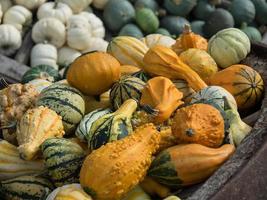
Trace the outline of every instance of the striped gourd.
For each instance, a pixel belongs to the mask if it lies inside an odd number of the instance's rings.
[[[58,113],[62,118],[63,123],[66,134],[70,133],[74,130],[76,125],[80,122],[83,117],[85,110],[85,103],[82,94],[76,89],[72,87],[65,84],[56,83],[48,87],[44,90],[41,93],[37,101],[37,105],[41,105],[46,106]]]
[[[190,87],[189,87],[187,82],[181,79],[177,80],[174,80],[173,82],[177,89],[183,93],[183,98],[182,100],[187,103],[189,103],[191,101],[192,97],[195,93],[195,91]]]
[[[53,84],[52,83],[46,80],[42,79],[35,79],[31,81],[30,80],[29,84],[33,85],[38,92],[41,93],[42,91],[43,90],[49,86]]]
[[[3,200],[45,200],[48,195],[54,188],[51,182],[47,179],[43,177],[39,176],[21,176],[16,178],[4,181],[1,182],[0,190],[1,198]]]
[[[139,71],[135,73],[131,74],[131,76],[136,77],[142,80],[142,81],[146,82],[151,78],[149,74],[148,74],[142,70]]]
[[[117,37],[116,37],[110,42],[108,46],[107,51],[109,53],[117,59],[121,64],[126,65],[131,65],[136,66],[140,68],[144,65],[143,60],[145,54],[148,50],[148,48],[144,43],[137,39],[133,37],[127,36],[119,36]]]
[[[89,133],[90,130],[93,123],[94,122],[101,117],[106,114],[108,114],[112,112],[112,110],[110,109],[97,109],[84,116],[76,130],[75,134],[80,140],[85,141],[86,141],[86,137]]]
[[[141,79],[135,77],[129,76],[123,76],[120,80],[113,85],[111,89],[110,96],[111,105],[112,105],[114,109],[118,109],[127,99],[134,99],[138,101],[140,100],[142,93],[142,89],[144,88],[145,84]]]
[[[41,148],[45,161],[45,166],[52,181],[53,181],[54,185],[58,187],[66,184],[77,183],[79,179],[79,173],[85,154],[82,148],[76,143],[64,138],[60,139],[52,138],[47,140],[42,144]]]
[[[43,171],[44,169],[44,165],[42,160],[30,161],[26,161],[20,158],[19,152],[16,146],[13,145],[4,140],[1,140],[0,143],[0,181],[9,179],[25,175],[29,175],[39,173]]]

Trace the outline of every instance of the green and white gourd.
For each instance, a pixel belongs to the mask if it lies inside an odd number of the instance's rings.
[[[140,79],[144,82],[146,83],[151,77],[149,76],[150,75],[145,72],[141,70],[137,72],[136,72],[130,75],[132,76]]]
[[[191,87],[189,87],[187,82],[181,79],[177,80],[174,80],[173,82],[177,89],[183,93],[183,98],[182,100],[187,103],[191,101],[193,95],[197,94],[196,93]]]
[[[42,79],[35,79],[29,82],[28,83],[34,86],[36,90],[40,93],[46,88],[51,85],[53,84],[49,81]]]

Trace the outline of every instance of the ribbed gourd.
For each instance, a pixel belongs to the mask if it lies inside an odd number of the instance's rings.
[[[80,174],[80,183],[86,192],[92,195],[93,199],[100,200],[108,200],[119,199],[123,197],[143,179],[152,161],[152,154],[156,152],[159,142],[159,136],[158,132],[153,124],[147,124],[138,128],[137,128],[133,134],[121,140],[107,144],[89,154],[83,164]]]
[[[181,79],[179,79],[171,81],[173,82],[177,89],[183,93],[183,97],[182,99],[185,103],[189,103],[191,100],[192,96],[196,93],[193,89],[189,87],[187,82]]]
[[[176,41],[172,38],[169,36],[164,35],[160,34],[150,34],[140,40],[143,42],[150,48],[156,45],[162,45],[167,47],[171,47]]]
[[[85,103],[83,97],[83,95],[76,89],[72,87],[65,84],[56,83],[48,87],[41,92],[37,101],[37,105],[40,106],[46,106],[51,109],[53,110],[61,116],[66,134],[68,134],[72,132],[75,128],[75,127],[80,121],[83,118],[85,110]]]
[[[55,138],[51,138],[46,140],[42,145],[41,148],[45,161],[45,166],[48,172],[48,174],[54,185],[58,187],[66,184],[77,183],[79,179],[79,172],[82,165],[83,160],[85,157],[85,152],[78,144],[71,141],[63,138],[59,139]]]
[[[130,99],[134,99],[138,102],[141,98],[142,90],[144,88],[145,84],[141,79],[135,77],[129,76],[122,76],[121,79],[112,86],[110,94],[110,98],[111,104],[115,110],[119,108],[126,100]]]
[[[86,138],[88,142],[88,146],[90,150],[92,150],[96,149],[109,142],[119,140],[127,136],[132,132],[131,117],[133,113],[137,108],[137,103],[136,101],[132,99],[127,99],[118,110],[113,113],[108,114],[104,115],[98,119],[93,123],[89,132]]]
[[[63,125],[61,118],[57,113],[46,107],[40,106],[35,108],[28,110],[23,116],[17,126],[17,140],[19,145],[18,149],[22,158],[26,160],[31,160],[36,157],[37,154],[42,143],[47,139],[53,137],[63,137],[64,134]]]
[[[136,77],[140,79],[145,82],[146,82],[151,78],[150,75],[142,70],[139,71],[132,74],[131,75],[131,76]]]
[[[44,170],[44,164],[42,160],[30,161],[26,161],[21,159],[17,147],[11,144],[4,140],[0,140],[0,161],[1,159],[0,168],[0,181],[6,180],[25,175],[28,175],[40,173]]]
[[[41,93],[42,90],[51,85],[53,84],[49,81],[42,79],[35,79],[29,82],[28,83],[34,86],[38,93]]]

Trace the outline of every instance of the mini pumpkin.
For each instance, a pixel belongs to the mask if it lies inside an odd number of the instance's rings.
[[[58,2],[61,2],[66,4],[72,9],[74,14],[80,13],[80,12],[88,7],[92,2],[92,0],[81,0],[77,1],[71,0],[58,0]]]
[[[58,49],[58,55],[57,64],[58,64],[60,68],[64,68],[69,66],[77,57],[81,56],[81,53],[78,51],[74,49],[67,46],[63,46],[62,48]]]
[[[31,10],[33,10],[37,8],[42,4],[48,0],[15,0],[15,2],[17,5],[21,5]]]

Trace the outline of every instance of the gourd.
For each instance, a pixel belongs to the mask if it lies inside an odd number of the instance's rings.
[[[164,0],[164,6],[167,10],[167,11],[173,15],[183,16],[187,16],[190,12],[196,5],[197,4],[197,0],[186,0],[182,1],[172,0]]]
[[[33,80],[28,82],[28,84],[29,84],[33,85],[37,92],[40,93],[41,93],[42,90],[51,85],[53,84],[49,81],[42,79],[35,79]]]
[[[220,67],[225,68],[238,63],[247,56],[250,51],[251,45],[250,46],[250,41],[246,34],[241,31],[241,30],[234,28],[228,28],[230,29],[225,29],[221,31],[220,31],[209,40],[208,48],[208,52],[213,58]]]
[[[80,12],[88,7],[92,2],[92,0],[81,0],[77,1],[69,0],[58,0],[58,2],[64,3],[68,5],[72,10],[74,14],[80,13]]]
[[[209,85],[216,85],[220,86],[224,88],[234,96],[238,106],[239,110],[246,110],[250,109],[259,104],[262,99],[264,92],[264,84],[262,79],[258,72],[248,66],[244,65],[233,65],[217,73],[208,80]]]
[[[175,40],[172,38],[171,37],[159,34],[150,34],[140,40],[143,42],[144,42],[144,44],[150,48],[156,45],[161,45],[167,47],[171,47],[174,43],[175,45]]]
[[[142,70],[136,72],[132,74],[131,75],[131,76],[136,77],[140,79],[145,82],[146,82],[151,78],[150,75]]]
[[[159,28],[155,33],[167,36],[171,36],[171,35],[167,29],[163,28]]]
[[[70,16],[71,18],[72,14],[72,11],[70,7],[66,4],[58,2],[49,2],[42,4],[39,8],[37,14],[38,19],[46,18],[51,17],[55,18],[59,20],[64,24],[66,24]]]
[[[163,122],[169,118],[175,109],[183,103],[181,100],[183,96],[183,92],[182,94],[169,79],[164,77],[159,76],[151,79],[148,81],[145,87],[142,91],[142,94],[140,102],[141,105],[147,105],[151,107],[156,110],[158,111],[156,118],[155,116],[155,121],[158,122]]]
[[[78,175],[85,155],[84,150],[77,144],[67,139],[61,138],[62,139],[53,138],[45,140],[41,147],[41,148],[45,162],[45,166],[48,172],[48,174],[54,185],[58,187],[68,184],[75,183],[79,181]]]
[[[186,19],[182,17],[176,16],[166,16],[162,18],[160,22],[160,26],[168,30],[172,35],[179,36],[183,31],[184,26],[185,24],[189,24],[189,21]]]
[[[82,51],[83,55],[85,53],[95,52],[94,51],[106,52],[108,46],[108,42],[101,38],[97,37],[96,38],[92,37],[91,37],[88,44],[88,48]]]
[[[193,14],[196,19],[202,20],[206,20],[213,11],[215,11],[215,5],[214,5],[210,2],[207,0],[199,0],[197,3],[197,4],[193,11]]]
[[[195,104],[177,110],[173,120],[172,129],[172,133],[177,139],[180,143],[195,143],[204,145],[210,147],[215,148],[220,147],[222,143],[224,138],[224,120],[222,116],[218,110],[212,106],[205,104]]]
[[[46,0],[15,0],[15,2],[18,6],[19,5],[23,6],[30,10],[33,10],[37,8],[42,4],[46,2]]]
[[[43,90],[40,94],[37,101],[37,105],[40,106],[45,106],[53,110],[62,117],[63,124],[66,134],[70,134],[71,132],[75,130],[75,126],[80,122],[84,115],[85,109],[85,103],[82,94],[76,89],[68,85],[59,83],[56,83],[52,85]]]
[[[113,38],[109,44],[107,50],[107,52],[116,58],[123,65],[132,65],[140,68],[144,66],[143,59],[145,54],[148,50],[148,48],[144,43],[137,39],[133,37],[127,36],[120,36]]]
[[[35,108],[27,110],[27,112],[23,115],[18,124],[16,133],[19,146],[18,149],[22,158],[26,160],[31,160],[35,158],[41,145],[47,138],[56,137],[63,137],[64,134],[62,121],[60,116],[55,112],[47,107],[40,106]],[[36,126],[37,123],[40,126]]]
[[[67,73],[67,79],[69,83],[79,90],[85,94],[90,95],[99,95],[103,93],[109,89],[115,81],[116,82],[120,77],[120,63],[113,57],[109,54],[102,52],[91,52],[93,53],[88,53],[81,56],[76,59],[71,65]]]
[[[162,199],[165,200],[181,200],[179,197],[175,196],[169,196],[169,197]]]
[[[163,76],[172,79],[183,79],[187,81],[190,87],[196,91],[198,91],[206,87],[207,86],[205,82],[201,79],[197,73],[192,70],[189,66],[182,62],[175,52],[168,48],[163,46],[157,45],[149,49],[149,51],[145,54],[144,59],[145,66],[143,69],[149,73],[155,75]]]
[[[206,37],[210,38],[210,37],[214,35],[218,32],[224,29],[226,29],[234,27],[234,21],[233,17],[230,12],[224,9],[219,8],[212,12],[211,14],[208,19],[207,19],[205,24],[203,27],[203,31]]]
[[[24,34],[27,29],[28,29],[32,22],[32,13],[26,8],[22,6],[18,5],[10,7],[4,14],[3,23],[6,24],[11,24],[21,32]]]
[[[137,103],[134,99],[129,99],[124,102],[120,108],[113,113],[107,114],[104,115],[95,121],[92,125],[89,132],[87,134],[86,138],[88,142],[88,146],[90,150],[93,150],[99,148],[103,145],[109,142],[113,142],[114,141],[119,140],[127,136],[132,132],[131,117],[133,113],[137,108]]]
[[[81,53],[78,51],[74,49],[67,46],[64,46],[59,49],[58,50],[58,56],[57,63],[59,66],[59,68],[64,68],[70,65],[77,57],[81,56]]]
[[[100,10],[104,10],[105,7],[109,0],[93,0],[92,4],[93,4],[94,7]]]
[[[25,175],[29,175],[33,174],[40,173],[44,170],[44,165],[42,160],[32,161],[26,161],[21,159],[19,155],[19,150],[18,152],[17,147],[11,144],[4,140],[0,140],[0,156],[1,160],[0,173],[0,181],[6,180]]]
[[[54,67],[57,71],[59,67],[57,64],[57,60],[58,56],[56,47],[50,44],[45,44],[39,43],[41,44],[37,44],[32,48],[31,53],[31,67],[35,67],[39,65],[47,65],[53,67]]]
[[[171,193],[170,189],[165,186],[162,185],[155,181],[151,178],[147,176],[146,176],[142,182],[140,184],[143,190],[151,196],[158,196],[162,198],[164,198],[171,194]]]
[[[203,50],[207,51],[208,45],[208,43],[206,39],[199,35],[193,33],[191,29],[190,25],[186,24],[184,28],[183,32],[180,36],[176,41],[176,42],[172,47],[172,48],[177,54],[178,55],[187,50],[190,48],[194,48]]]
[[[46,178],[39,176],[21,176],[16,178],[15,178],[1,182],[1,185],[0,192],[2,195],[3,200],[24,200],[41,199],[45,199],[48,195],[54,188],[53,184]]]
[[[107,109],[99,108],[101,109],[97,109],[84,116],[84,117],[79,124],[76,130],[75,135],[82,141],[87,141],[86,138],[89,133],[93,123],[98,119],[103,116],[112,112],[112,110],[108,108]]]
[[[205,21],[195,20],[197,21],[192,21],[191,24],[191,28],[193,32],[202,36],[204,36],[203,27],[205,23]]]
[[[120,67],[121,75],[123,76],[127,75],[131,75],[135,73],[140,71],[141,70],[137,67],[130,65],[121,65]]]
[[[141,9],[137,9],[136,14],[136,22],[142,30],[146,33],[154,33],[159,27],[159,20],[152,10],[148,8],[139,8]]]
[[[132,189],[132,190],[127,193],[127,195],[121,200],[151,200],[150,196],[144,192],[142,188],[138,185],[136,186]]]
[[[203,80],[207,80],[208,78],[212,76],[218,72],[218,68],[216,63],[213,59],[206,51],[198,49],[192,48],[189,49],[183,52],[179,55],[180,59],[192,69],[199,74],[199,75]]]
[[[134,8],[130,2],[123,0],[109,0],[104,9],[103,16],[104,21],[109,30],[116,32],[120,30],[124,25],[129,23],[134,20],[135,15],[135,11]]]
[[[246,22],[244,23],[249,23],[253,21],[255,17],[256,12],[254,4],[249,0],[234,0],[231,4],[229,8],[229,10],[233,16],[234,20],[236,25],[241,25],[241,23]]]
[[[107,108],[111,107],[109,97],[109,91],[108,91],[98,96],[84,96],[85,104],[85,112],[86,114],[97,109],[102,108]]]
[[[244,23],[242,24],[240,29],[247,35],[251,42],[260,42],[262,40],[262,36],[258,29],[252,26],[248,26],[246,25],[248,24]]]
[[[175,136],[172,133],[171,127],[169,126],[161,126],[160,129],[160,139],[159,148],[157,152],[158,153],[168,148],[176,145],[177,144],[177,140]],[[171,121],[170,123],[172,123]]]
[[[141,8],[148,8],[152,10],[155,14],[157,14],[159,9],[159,5],[158,5],[157,1],[153,0],[138,0],[136,1],[135,1],[134,5],[136,10],[140,9]]]
[[[187,82],[181,79],[177,79],[172,81],[178,90],[183,93],[183,97],[182,99],[185,103],[189,103],[191,100],[192,96],[196,93],[193,89],[189,87]]]
[[[2,12],[5,13],[13,4],[14,3],[10,0],[0,0],[1,8],[2,8]]]
[[[138,78],[129,76],[123,76],[118,82],[114,83],[111,89],[110,94],[110,100],[114,110],[118,109],[126,100],[130,99],[134,99],[137,101],[139,101],[141,99],[142,91],[145,86],[145,82]]]
[[[265,0],[252,0],[253,3],[255,7],[256,11],[256,19],[259,23],[263,25],[266,24],[267,24],[266,13],[267,15],[267,4]]]
[[[143,179],[152,161],[152,154],[157,150],[159,141],[159,136],[158,132],[153,124],[148,124],[136,129],[133,134],[121,140],[106,144],[97,150],[88,155],[83,164],[80,174],[80,183],[86,192],[92,195],[92,197],[101,200],[106,200],[119,199],[124,196]],[[110,184],[111,179],[115,184]],[[98,173],[98,177],[94,175]]]
[[[143,37],[143,34],[139,27],[134,24],[126,24],[126,25],[122,27],[119,33],[119,36],[129,36],[133,37],[138,38],[138,39]]]
[[[22,83],[27,83],[35,79],[42,79],[47,80],[51,82],[55,82],[59,80],[60,80],[61,77],[58,71],[52,67],[48,65],[38,65],[38,66],[30,68],[23,76],[22,79]]]
[[[22,40],[20,32],[13,26],[9,24],[3,24],[1,25],[0,26],[0,53],[4,55],[9,56],[13,55],[21,46]]]
[[[224,145],[219,148],[211,148],[203,146],[199,144],[182,144],[167,149],[160,153],[153,161],[148,172],[148,176],[151,177],[160,183],[169,187],[174,188],[178,188],[184,186],[188,186],[202,182],[214,173],[234,152],[235,149],[233,145],[227,144]]]

